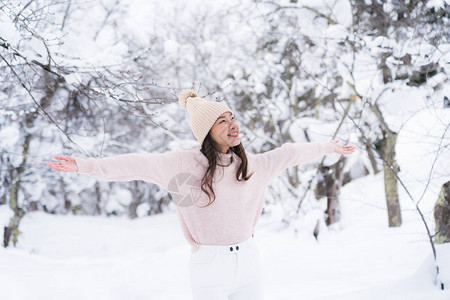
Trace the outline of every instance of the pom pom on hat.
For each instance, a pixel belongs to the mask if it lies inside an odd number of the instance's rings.
[[[187,106],[187,99],[190,97],[194,98],[198,96],[196,92],[190,89],[186,89],[188,90],[183,90],[180,94],[178,98],[179,98],[179,104],[182,108],[187,109],[186,104]]]

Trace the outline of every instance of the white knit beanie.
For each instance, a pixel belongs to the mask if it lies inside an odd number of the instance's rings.
[[[222,103],[218,102],[211,101],[207,101],[200,97],[192,90],[183,90],[179,96],[179,105],[183,108],[187,110],[190,117],[190,122],[191,128],[195,136],[199,142],[201,147],[205,138],[219,116],[225,112],[229,112],[233,113],[231,109],[226,105]]]

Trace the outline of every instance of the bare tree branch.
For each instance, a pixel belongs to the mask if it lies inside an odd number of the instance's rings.
[[[78,150],[84,154],[86,154],[82,147],[78,145],[75,141],[73,141],[71,137],[65,133],[63,129],[59,126],[47,112],[39,103],[34,97],[34,96],[32,92],[25,84],[22,80],[20,76],[16,73],[14,69],[4,57],[0,53],[0,58],[7,64],[11,71],[17,79],[21,85],[27,92],[30,97],[35,104],[44,114],[50,121],[52,123],[57,127],[59,131],[63,133],[68,139],[72,143],[77,146]]]

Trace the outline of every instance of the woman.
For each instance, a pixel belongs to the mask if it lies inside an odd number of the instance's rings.
[[[175,203],[178,217],[185,236],[191,245],[190,276],[193,295],[196,300],[206,299],[211,300],[222,299],[245,300],[262,299],[261,273],[259,267],[259,252],[254,240],[254,229],[262,210],[267,185],[285,169],[330,153],[351,154],[355,147],[338,145],[338,141],[319,143],[287,143],[276,149],[260,154],[247,156],[239,137],[239,126],[231,109],[223,103],[203,100],[193,90],[184,90],[179,97],[179,104],[189,112],[191,129],[202,148],[161,153],[133,153],[98,159],[91,158],[87,159],[64,157],[54,157],[60,162],[47,162],[48,166],[60,172],[76,172],[93,176],[105,181],[119,181],[142,180],[158,184],[170,192]]]

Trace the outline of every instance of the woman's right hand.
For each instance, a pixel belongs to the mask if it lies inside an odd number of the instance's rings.
[[[53,169],[60,172],[76,172],[78,171],[78,167],[76,162],[74,158],[70,157],[66,157],[56,156],[53,158],[60,161],[58,162],[47,162],[47,165]]]

